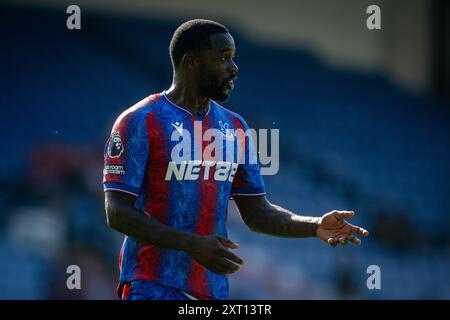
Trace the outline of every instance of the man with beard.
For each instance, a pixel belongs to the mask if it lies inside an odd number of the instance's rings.
[[[332,246],[349,242],[359,245],[360,241],[354,234],[368,236],[368,231],[344,221],[355,214],[351,211],[332,211],[320,217],[307,217],[298,215],[267,201],[259,166],[255,159],[256,155],[250,137],[238,143],[245,157],[238,153],[229,162],[199,154],[189,148],[183,151],[182,162],[173,151],[181,137],[194,136],[197,130],[201,137],[208,129],[216,129],[224,134],[224,140],[228,140],[230,130],[248,131],[249,127],[241,116],[224,108],[216,102],[226,100],[237,78],[238,68],[233,60],[236,50],[233,38],[223,25],[209,20],[196,19],[185,22],[174,32],[169,49],[173,67],[173,81],[170,89],[149,96],[121,114],[115,123],[105,149],[104,187],[107,222],[110,227],[124,234],[125,238],[120,254],[120,282],[117,292],[122,299],[228,299],[228,275],[237,272],[244,261],[232,252],[238,245],[227,238],[226,219],[228,201],[232,196],[245,223],[252,231],[283,237],[317,237]],[[203,152],[206,144],[201,140],[200,146]]]

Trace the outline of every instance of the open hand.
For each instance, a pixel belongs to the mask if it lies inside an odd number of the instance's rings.
[[[319,226],[316,233],[318,238],[332,246],[336,246],[337,244],[346,245],[349,240],[356,245],[361,245],[361,240],[352,234],[360,235],[366,237],[369,235],[368,231],[360,227],[349,224],[345,219],[352,217],[355,213],[352,211],[340,211],[334,210],[322,216],[319,222]]]

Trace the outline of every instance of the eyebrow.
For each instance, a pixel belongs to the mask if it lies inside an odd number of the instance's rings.
[[[223,49],[218,52],[223,53],[230,51],[230,52],[237,51],[231,47],[229,47],[224,49]]]

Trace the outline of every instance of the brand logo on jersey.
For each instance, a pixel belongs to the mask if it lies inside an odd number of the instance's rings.
[[[231,141],[233,141],[235,137],[233,133],[234,130],[230,129],[229,124],[230,123],[223,123],[220,119],[219,122],[220,130],[223,135],[224,139]]]
[[[197,180],[201,178],[205,180],[226,181],[232,182],[238,167],[237,163],[218,161],[209,161],[191,160],[189,161],[182,161],[179,163],[172,161],[169,162],[165,178],[166,181],[170,181],[173,177],[177,180]],[[203,173],[200,172],[203,167]]]
[[[116,131],[112,133],[110,141],[108,148],[108,156],[111,158],[116,158],[120,157],[123,152],[123,144],[120,135],[121,134],[117,131]]]
[[[172,125],[179,134],[182,135],[183,133],[183,125],[182,121],[181,123],[177,121],[178,122],[172,123]]]

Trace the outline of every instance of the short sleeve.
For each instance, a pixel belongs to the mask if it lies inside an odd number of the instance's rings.
[[[258,162],[255,148],[251,134],[247,134],[245,140],[245,144],[243,157],[240,162],[232,183],[231,194],[230,196],[237,195],[261,195],[265,194],[265,188],[261,173],[260,167]],[[246,122],[241,120],[245,132],[249,132],[249,128]]]
[[[145,118],[141,113],[135,111],[127,113],[126,112],[119,117],[114,125],[104,150],[104,160],[103,181],[104,191],[115,190],[124,192],[139,196],[144,178],[149,157],[149,145],[147,132]]]

